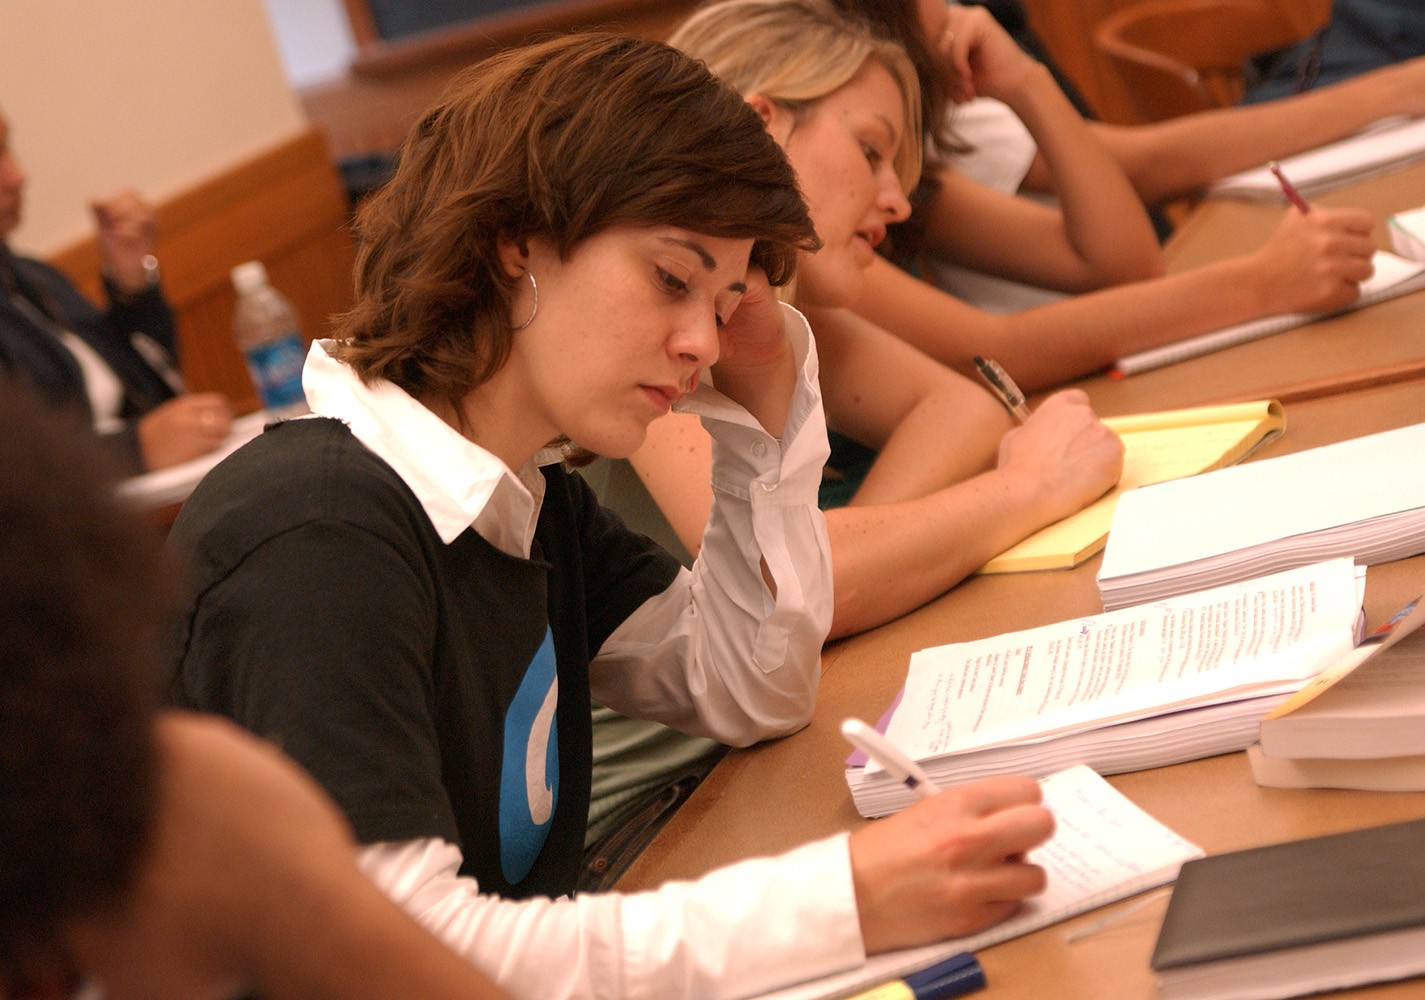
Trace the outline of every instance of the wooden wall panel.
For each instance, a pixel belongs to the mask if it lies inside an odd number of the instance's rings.
[[[232,337],[231,324],[235,298],[228,273],[235,264],[254,259],[264,261],[274,286],[294,301],[307,339],[327,335],[331,315],[350,307],[353,252],[345,194],[324,142],[314,128],[156,206],[157,244],[155,252],[163,267],[165,291],[177,312],[182,369],[190,389],[223,391],[241,413],[259,408],[259,400]],[[55,254],[53,261],[96,301],[102,301],[97,245],[91,238]]]

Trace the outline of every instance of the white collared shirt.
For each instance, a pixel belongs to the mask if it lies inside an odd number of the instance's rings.
[[[714,507],[698,562],[619,625],[589,666],[594,697],[617,710],[739,745],[795,731],[810,717],[819,673],[819,653],[831,616],[830,551],[816,496],[827,449],[814,346],[804,317],[783,307],[801,371],[782,439],[772,438],[748,413],[705,383],[679,407],[698,414],[714,439]],[[474,879],[457,875],[462,859],[458,846],[436,839],[367,845],[360,863],[377,885],[513,995],[549,1000],[565,997],[739,997],[855,964],[863,955],[846,839],[842,834],[779,858],[750,861],[648,894],[583,896],[576,899],[511,901],[480,894]],[[358,440],[389,464],[408,485],[447,544],[469,527],[509,554],[528,557],[543,495],[539,465],[560,457],[545,451],[517,472],[459,434],[399,388],[383,381],[369,387],[315,343],[303,379],[313,413],[345,420]],[[775,586],[770,592],[761,576],[764,562]]]

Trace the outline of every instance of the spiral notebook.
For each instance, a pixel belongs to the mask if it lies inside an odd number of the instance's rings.
[[[1310,196],[1359,180],[1384,173],[1425,158],[1425,117],[1384,119],[1350,137],[1282,159],[1279,164],[1301,192]],[[1211,186],[1211,193],[1264,200],[1283,201],[1282,190],[1267,166],[1262,166],[1223,178]]]
[[[1290,313],[1271,316],[1124,356],[1109,370],[1112,377],[1120,378],[1157,368],[1298,327],[1332,316],[1339,315],[1425,288],[1425,262],[1408,260],[1387,251],[1377,251],[1373,259],[1375,270],[1371,278],[1361,284],[1361,295],[1355,302],[1335,312],[1319,313]]]

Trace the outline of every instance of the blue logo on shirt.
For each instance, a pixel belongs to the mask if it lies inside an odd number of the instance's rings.
[[[499,802],[499,842],[502,873],[509,884],[517,884],[529,873],[547,838],[558,793],[558,746],[555,719],[558,697],[557,671],[552,632],[547,626],[543,643],[535,654],[506,713]]]

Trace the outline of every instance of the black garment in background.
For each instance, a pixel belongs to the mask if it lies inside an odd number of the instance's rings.
[[[92,428],[93,415],[80,364],[58,338],[59,329],[67,330],[86,343],[108,364],[125,388],[120,417],[125,426],[102,437],[125,472],[144,471],[137,439],[137,420],[178,393],[162,369],[171,368],[176,357],[176,332],[173,311],[157,287],[126,297],[106,280],[109,308],[100,311],[58,270],[35,259],[16,256],[0,243],[0,372],[31,384],[50,405],[83,416]],[[147,341],[146,349],[156,356],[152,364],[136,344],[141,338]]]
[[[1280,53],[1270,55],[1257,62],[1264,79],[1249,88],[1243,103],[1255,103],[1338,82],[1371,70],[1425,54],[1425,0],[1333,0],[1331,20],[1319,34]]]

